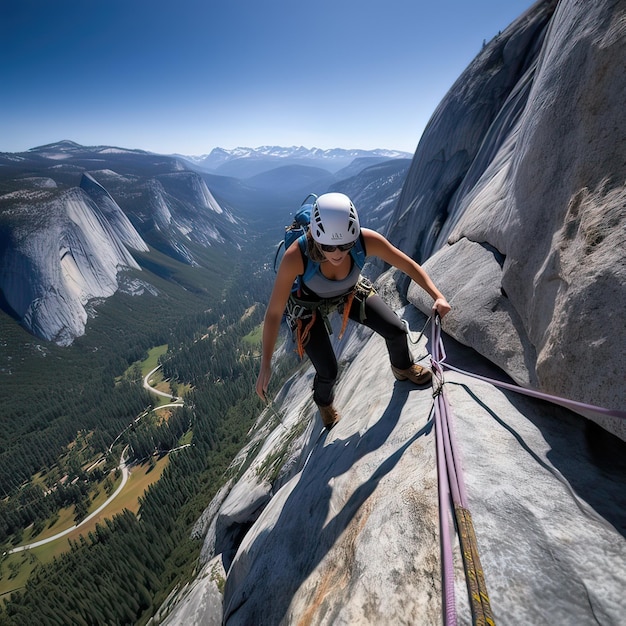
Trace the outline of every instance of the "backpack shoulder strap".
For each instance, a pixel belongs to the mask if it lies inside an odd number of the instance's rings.
[[[304,269],[300,279],[305,282],[314,275],[318,268],[320,264],[313,261],[308,257],[307,250],[308,246],[307,241],[307,235],[302,235],[298,240],[298,242],[303,262]]]
[[[274,262],[273,267],[274,265],[274,272],[277,273],[278,261],[279,256],[281,251],[285,246],[285,244],[284,240],[281,240],[278,245],[275,253]]]
[[[297,239],[298,245],[303,263],[303,273],[298,276],[294,282],[292,289],[292,293],[299,292],[305,280],[308,280],[315,272],[319,264],[316,263],[310,260],[307,254],[307,240],[306,233]]]
[[[297,239],[303,263],[305,273],[306,272],[308,261],[308,257],[306,252],[307,248],[306,235],[302,235]]]
[[[365,245],[362,233],[360,233],[357,241],[355,245],[350,252],[352,257],[359,268],[362,269],[365,263],[366,257]]]

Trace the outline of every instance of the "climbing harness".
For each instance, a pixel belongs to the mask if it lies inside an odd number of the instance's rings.
[[[302,297],[301,292],[292,292],[288,300],[285,311],[286,320],[292,332],[298,355],[303,358],[306,345],[310,337],[310,331],[317,318],[317,313],[321,315],[328,333],[332,335],[332,329],[328,317],[333,311],[340,311],[342,315],[342,325],[338,338],[342,339],[345,331],[354,299],[360,302],[360,322],[366,320],[365,303],[368,297],[376,293],[374,286],[367,278],[360,276],[358,281],[354,288],[346,294],[333,298],[314,299]]]

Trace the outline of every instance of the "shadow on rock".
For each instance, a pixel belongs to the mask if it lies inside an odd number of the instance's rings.
[[[265,528],[246,545],[245,541],[229,572],[224,595],[224,624],[277,624],[284,620],[294,596],[302,584],[317,567],[345,530],[360,508],[375,490],[383,477],[393,470],[406,450],[419,438],[432,430],[432,419],[427,423],[379,465],[372,475],[358,486],[347,500],[334,492],[332,484],[351,469],[358,460],[382,447],[398,423],[400,415],[409,395],[410,386],[401,383],[395,385],[389,404],[378,422],[362,435],[357,433],[345,439],[337,439],[322,447],[317,447],[286,498],[281,504],[280,491],[274,507],[270,504],[260,519]],[[276,520],[272,522],[271,516],[277,514]]]

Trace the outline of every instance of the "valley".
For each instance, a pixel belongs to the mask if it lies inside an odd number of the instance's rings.
[[[6,270],[0,285],[0,543],[0,624],[36,622],[147,623],[173,589],[192,578],[202,544],[192,529],[209,501],[225,483],[246,470],[231,463],[246,442],[262,406],[254,390],[258,364],[261,322],[273,280],[274,247],[308,187],[310,169],[302,173],[303,194],[294,178],[289,192],[269,186],[265,192],[216,174],[181,171],[178,160],[132,151],[114,152],[63,142],[38,150],[38,158],[6,159],[0,203],[0,239],[5,268],[23,271],[20,258],[32,252],[17,235],[26,227],[46,242],[40,250],[58,247],[57,237],[69,243],[61,249],[60,275],[55,273],[56,255],[37,255],[32,259],[42,270],[23,275],[31,291],[24,291]],[[99,232],[114,249],[131,241],[133,261],[117,270],[117,290],[111,295],[99,292],[105,273],[90,273],[104,258],[84,221],[90,213],[111,225]],[[34,326],[19,294],[36,293],[46,275],[52,282],[47,291],[62,296]],[[74,312],[85,311],[84,332],[77,326],[73,336],[50,331],[67,312],[61,308],[73,301]],[[277,390],[298,362],[287,358],[272,378],[272,390]],[[62,218],[52,230],[36,217],[47,207]],[[385,189],[392,196],[398,193],[403,176],[388,177]],[[381,193],[370,204],[362,197],[362,218],[367,222],[369,206],[376,207]],[[405,172],[409,162],[400,158],[391,170]],[[128,482],[124,483],[121,458],[127,459]],[[87,178],[80,172],[91,171],[97,161],[98,172]],[[25,205],[45,197],[47,206]],[[91,255],[95,265],[81,265]]]
[[[106,529],[114,528],[117,542],[131,542],[134,547],[143,542],[134,535],[148,533],[154,524],[170,529],[160,531],[160,567],[148,558],[141,558],[153,575],[149,593],[156,598],[166,595],[171,584],[192,572],[199,546],[185,536],[201,511],[208,495],[200,495],[208,489],[210,494],[220,486],[224,472],[240,445],[250,419],[243,419],[237,436],[237,398],[251,398],[252,382],[240,386],[233,371],[233,383],[220,383],[221,406],[235,405],[220,417],[214,410],[203,411],[203,416],[195,421],[189,410],[173,407],[169,397],[150,394],[143,387],[144,378],[155,368],[159,357],[166,354],[167,345],[155,342],[160,348],[146,349],[145,358],[136,364],[128,363],[105,386],[100,404],[104,405],[120,394],[130,399],[130,393],[140,400],[139,410],[132,412],[137,416],[145,413],[145,406],[155,415],[168,414],[168,419],[134,423],[134,417],[125,423],[115,420],[122,426],[114,435],[109,426],[95,428],[59,447],[61,465],[81,468],[91,466],[99,454],[106,453],[109,471],[113,471],[111,458],[119,459],[123,450],[130,445],[138,462],[157,445],[161,451],[131,468],[129,481],[122,492],[99,514],[64,537],[28,550],[8,554],[13,547],[40,540],[74,524],[75,506],[60,509],[52,515],[58,520],[50,526],[51,517],[47,516],[40,520],[41,532],[34,537],[28,526],[9,535],[2,560],[1,590],[9,612],[14,603],[30,602],[27,598],[39,599],[34,580],[64,578],[56,583],[64,587],[66,583],[58,560],[69,563],[87,558],[90,566],[106,569],[101,538]],[[179,325],[189,325],[190,330],[177,333],[178,363],[184,361],[180,354],[197,344],[196,336],[205,336],[202,347],[213,355],[212,344],[218,350],[236,349],[240,337],[250,334],[259,322],[259,313],[243,315],[251,307],[242,305],[239,314],[225,306],[216,316],[221,320],[206,319],[202,322],[204,306],[195,306],[195,313],[180,316]],[[82,375],[71,374],[70,362],[64,361],[65,398],[71,403],[86,391],[85,371],[93,372],[103,367],[101,359],[112,357],[104,345],[86,351],[79,340],[69,351],[85,358]],[[57,354],[57,349],[50,345],[45,352],[34,348],[19,364],[11,358],[13,389],[19,389],[15,376],[38,370],[36,359],[48,359]],[[183,378],[177,392],[204,404],[212,402],[204,396],[211,393],[214,382],[206,383],[206,389],[198,389],[203,384],[185,385]],[[91,482],[91,488],[86,495],[90,502],[86,514],[100,506],[105,493],[104,482]],[[174,420],[181,425],[174,433],[177,445],[186,446],[173,457],[166,453],[173,445],[161,448],[165,435],[171,436]],[[54,388],[57,374],[45,368],[37,382],[43,390]],[[150,376],[150,383],[163,393],[171,391],[157,371]],[[16,411],[26,399],[16,394],[11,398],[6,397],[5,410],[11,405]],[[105,306],[93,324],[97,327],[104,324],[108,316]],[[58,464],[56,459],[50,465],[50,471],[37,473],[42,484]],[[170,573],[161,584],[159,572],[178,571],[172,581],[168,583]],[[152,601],[142,609],[131,602],[132,607],[123,610],[139,611],[137,617],[152,605]],[[228,435],[228,445],[218,450],[215,444]],[[173,569],[165,564],[175,553],[177,563]],[[246,333],[238,328],[238,320],[243,317]],[[147,313],[141,320],[145,327],[150,317]],[[3,507],[9,507],[12,498],[2,501]],[[173,489],[178,496],[161,495]],[[30,591],[22,596],[27,580]],[[121,477],[112,484],[113,489],[118,487]],[[150,520],[151,517],[162,518],[161,522]],[[3,515],[3,521],[10,519],[11,515]],[[214,328],[214,334],[207,332],[210,326]],[[223,433],[216,432],[220,428],[227,428]],[[23,501],[24,487],[19,490]],[[94,551],[101,555],[94,560]],[[140,515],[141,523],[134,522]],[[176,417],[175,411],[184,414]],[[188,317],[198,317],[192,322]]]
[[[94,499],[91,504],[95,508],[95,514],[91,514],[77,526],[73,525],[73,507],[58,511],[58,520],[36,537],[35,545],[26,549],[16,548],[11,549],[3,556],[0,574],[0,598],[7,596],[23,587],[37,565],[49,563],[55,558],[72,549],[72,544],[79,544],[82,537],[93,535],[98,525],[106,524],[105,519],[111,519],[126,509],[136,514],[139,509],[140,498],[150,486],[159,480],[168,463],[168,457],[163,457],[154,464],[146,463],[133,467],[128,476],[129,480],[123,487],[123,491],[117,492],[119,482],[122,487],[121,476],[114,484],[116,491],[103,505],[107,508],[101,509],[100,499]],[[23,535],[23,541],[29,541],[28,532]]]
[[[95,482],[87,497],[90,502],[85,519],[75,522],[76,507],[68,507],[55,512],[51,518],[43,522],[43,530],[37,535],[34,527],[26,528],[22,536],[22,544],[4,551],[0,574],[0,597],[22,588],[36,565],[48,563],[55,557],[71,549],[72,543],[80,540],[81,535],[86,536],[95,531],[97,526],[126,509],[136,514],[139,509],[140,499],[148,488],[159,480],[169,461],[169,455],[190,445],[191,437],[183,436],[176,447],[168,452],[129,466],[126,462],[128,447],[123,447],[118,467],[102,480]],[[144,387],[156,396],[157,404],[153,410],[180,407],[183,402],[170,403],[169,383],[163,381],[162,376],[154,376],[159,357],[167,353],[167,344],[150,349],[145,360],[134,364],[127,370],[126,375],[137,369],[141,371]],[[109,454],[114,445],[126,433],[126,429],[118,435],[109,448]],[[102,456],[86,469],[91,470],[105,460]],[[47,476],[42,474],[39,478],[43,483],[47,483]],[[149,415],[144,412],[132,424]]]

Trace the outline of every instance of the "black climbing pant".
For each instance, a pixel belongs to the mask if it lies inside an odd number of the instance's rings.
[[[409,368],[413,362],[408,345],[406,330],[400,319],[388,305],[377,295],[372,295],[365,300],[365,318],[361,323],[361,302],[356,299],[353,300],[349,316],[352,320],[363,324],[375,331],[385,339],[391,363],[396,368],[405,369]],[[316,371],[313,388],[314,393],[313,397],[316,404],[320,406],[327,406],[333,403],[334,395],[334,387],[338,374],[338,366],[336,357],[322,315],[317,315],[314,323],[310,330],[310,334],[305,350]]]

